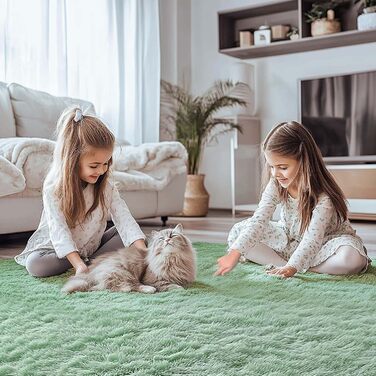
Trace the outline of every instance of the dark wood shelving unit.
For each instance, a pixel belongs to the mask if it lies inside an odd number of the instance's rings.
[[[221,53],[242,59],[248,59],[272,56],[323,49],[344,46],[366,43],[376,41],[376,28],[375,30],[359,31],[349,31],[317,37],[309,37],[303,38],[293,41],[287,41],[274,42],[269,45],[263,46],[255,46],[247,48],[231,48],[220,50]]]
[[[358,9],[350,2],[336,9],[336,17],[340,20],[343,32],[321,36],[312,37],[310,33],[310,25],[305,22],[305,17],[304,13],[310,9],[313,2],[318,0],[289,0],[278,3],[265,4],[261,6],[238,9],[218,13],[219,37],[219,52],[224,54],[242,59],[250,59],[316,50],[330,48],[374,42],[376,42],[376,29],[364,31],[360,31],[356,29],[356,20],[358,13]],[[273,42],[267,45],[261,46],[254,46],[243,48],[238,47],[238,39],[239,31],[245,29],[256,29],[265,23],[270,26],[280,24],[287,24],[298,27],[300,38],[295,40],[286,40]]]

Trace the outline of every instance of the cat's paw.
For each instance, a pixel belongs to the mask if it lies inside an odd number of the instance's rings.
[[[176,284],[171,284],[167,286],[167,291],[178,289],[185,289],[181,286]]]
[[[123,292],[127,293],[132,291],[132,287],[127,285],[123,285],[125,286],[121,286],[118,290],[115,291]]]
[[[152,286],[144,285],[142,285],[139,287],[139,291],[143,293],[147,293],[151,294],[156,292],[156,288]]]

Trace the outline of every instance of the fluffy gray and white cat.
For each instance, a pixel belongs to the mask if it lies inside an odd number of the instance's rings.
[[[71,277],[63,287],[62,291],[68,293],[79,291],[87,291],[108,290],[120,292],[129,292],[134,291],[146,293],[153,293],[157,291],[166,291],[172,289],[185,287],[195,280],[196,270],[196,255],[191,243],[183,233],[182,225],[178,224],[174,229],[165,229],[157,232],[153,230],[149,244],[148,249],[140,249],[133,246],[102,255],[94,259],[87,272]]]

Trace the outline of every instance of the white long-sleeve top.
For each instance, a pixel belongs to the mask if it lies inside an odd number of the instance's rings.
[[[23,252],[19,255],[15,257],[16,262],[25,266],[26,259],[29,254],[38,250],[54,250],[59,258],[63,258],[68,254],[76,250],[82,257],[88,257],[94,253],[98,248],[106,228],[109,213],[125,246],[128,246],[135,241],[139,239],[145,239],[145,236],[137,223],[131,214],[125,202],[120,196],[118,191],[112,182],[109,182],[105,190],[105,198],[106,206],[104,216],[100,205],[88,216],[82,224],[77,225],[73,228],[69,229],[64,216],[59,207],[59,201],[54,192],[54,187],[50,186],[45,187],[43,194],[43,203],[44,207],[38,228],[30,238]],[[94,184],[88,184],[83,191],[87,211],[91,207],[94,200]]]
[[[367,258],[363,244],[348,220],[337,225],[335,209],[329,197],[325,194],[320,195],[316,206],[313,211],[309,225],[302,235],[299,234],[300,226],[300,219],[298,207],[298,200],[289,196],[287,202],[281,202],[278,195],[277,182],[271,179],[264,191],[257,209],[252,217],[238,224],[239,235],[233,240],[234,235],[230,233],[229,240],[229,249],[236,249],[244,254],[258,243],[262,242],[275,250],[287,261],[287,265],[294,267],[301,272],[305,272],[308,268],[318,265],[334,253],[339,246],[346,245],[351,245]],[[271,221],[274,212],[278,204],[281,204],[281,216],[278,222]]]

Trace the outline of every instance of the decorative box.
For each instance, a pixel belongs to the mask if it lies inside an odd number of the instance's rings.
[[[251,30],[242,30],[239,32],[240,48],[249,47],[253,45],[253,35]]]
[[[269,26],[263,25],[265,26],[260,26],[259,29],[258,29],[254,31],[254,44],[255,46],[266,45],[271,43],[271,30]]]
[[[287,33],[288,33],[290,29],[290,25],[275,25],[271,27],[272,35],[272,40],[274,41],[283,40],[287,39]]]

